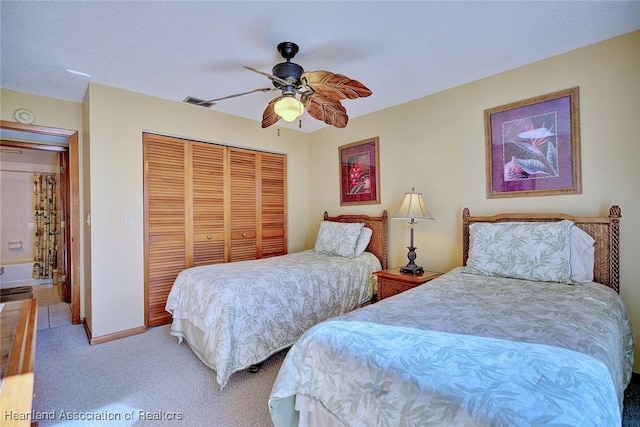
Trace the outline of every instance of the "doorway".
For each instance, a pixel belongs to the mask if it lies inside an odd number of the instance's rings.
[[[4,132],[0,145],[6,147],[25,148],[39,150],[59,151],[61,146],[50,141],[54,139],[66,139],[68,144],[61,157],[62,174],[61,183],[64,187],[63,194],[63,208],[65,212],[64,226],[63,231],[65,244],[63,250],[64,254],[61,261],[66,275],[61,278],[62,296],[70,303],[72,324],[81,324],[80,311],[80,272],[79,245],[80,241],[79,172],[78,133],[72,130],[23,124],[6,121],[0,121],[0,128]],[[19,134],[20,138],[11,138],[11,136],[3,136],[5,131],[11,134]]]

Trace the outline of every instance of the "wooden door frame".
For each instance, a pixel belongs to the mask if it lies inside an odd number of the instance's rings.
[[[0,123],[0,128],[35,134],[62,137],[67,138],[69,163],[68,177],[69,205],[68,232],[67,247],[69,271],[67,272],[71,280],[71,304],[72,324],[81,324],[80,311],[80,222],[79,160],[78,131],[59,128],[23,124],[3,120]],[[29,148],[47,150],[55,146],[43,144],[31,144]]]

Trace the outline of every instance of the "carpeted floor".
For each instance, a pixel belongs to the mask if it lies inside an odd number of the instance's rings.
[[[257,375],[243,372],[234,374],[224,390],[219,389],[212,371],[203,364],[184,343],[178,346],[176,338],[168,335],[169,325],[150,329],[146,333],[94,346],[88,344],[84,328],[80,325],[69,325],[38,331],[36,348],[34,415],[47,418],[39,421],[39,426],[109,426],[198,426],[251,427],[272,426],[266,400],[286,352],[281,352],[268,360]],[[640,385],[637,381],[629,386],[625,395],[624,427],[640,427]]]
[[[623,427],[640,427],[640,374],[634,374],[631,382],[625,391],[623,418]]]
[[[215,381],[214,373],[199,360],[184,342],[178,346],[176,338],[169,335],[169,325],[149,329],[146,333],[93,346],[89,345],[82,325],[71,325],[38,331],[36,348],[34,414],[46,416],[53,415],[54,420],[40,420],[39,426],[138,426],[226,426],[231,427],[272,426],[266,402],[285,353],[278,354],[267,361],[257,375],[243,372],[234,374],[222,392]],[[73,417],[85,419],[75,421]]]

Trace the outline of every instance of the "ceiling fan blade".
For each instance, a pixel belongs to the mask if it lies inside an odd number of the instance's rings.
[[[348,122],[348,117],[345,107],[337,100],[326,97],[319,93],[315,93],[311,95],[302,97],[302,101],[309,115],[330,125],[340,128],[345,128]]]
[[[278,83],[285,86],[292,85],[292,83],[280,78],[267,73],[248,66],[243,67],[251,71],[261,74]]]
[[[347,98],[352,99],[369,96],[373,93],[365,85],[342,74],[336,74],[328,71],[320,70],[318,71],[306,72],[301,75],[301,84],[309,86],[315,91],[318,92],[327,98],[338,100]]]
[[[263,113],[262,128],[268,127],[276,123],[280,118],[275,112],[274,107],[276,102],[283,98],[283,96],[278,96],[270,101]]]
[[[203,103],[201,104],[216,102],[222,100],[241,96],[257,92],[268,92],[276,89],[278,89],[274,87],[272,88],[260,88],[245,92],[234,94],[228,96],[217,98],[210,100],[201,102]]]

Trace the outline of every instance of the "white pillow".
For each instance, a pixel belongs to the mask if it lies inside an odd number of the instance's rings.
[[[594,246],[595,240],[585,231],[574,225],[571,228],[570,234],[571,240],[570,250],[571,280],[575,282],[592,282],[594,277],[593,275],[594,263]]]
[[[343,223],[328,221],[323,221],[320,226],[314,249],[318,253],[329,255],[334,255],[353,258],[355,254],[356,243],[360,234],[362,228],[364,223]]]
[[[574,223],[570,221],[565,220],[557,222],[475,223],[470,225],[470,245],[469,258],[464,271],[468,273],[498,276],[537,281],[571,283],[570,248],[570,229]]]
[[[360,232],[358,239],[356,243],[355,252],[356,257],[362,254],[366,249],[371,239],[373,231],[371,228],[363,226]]]

